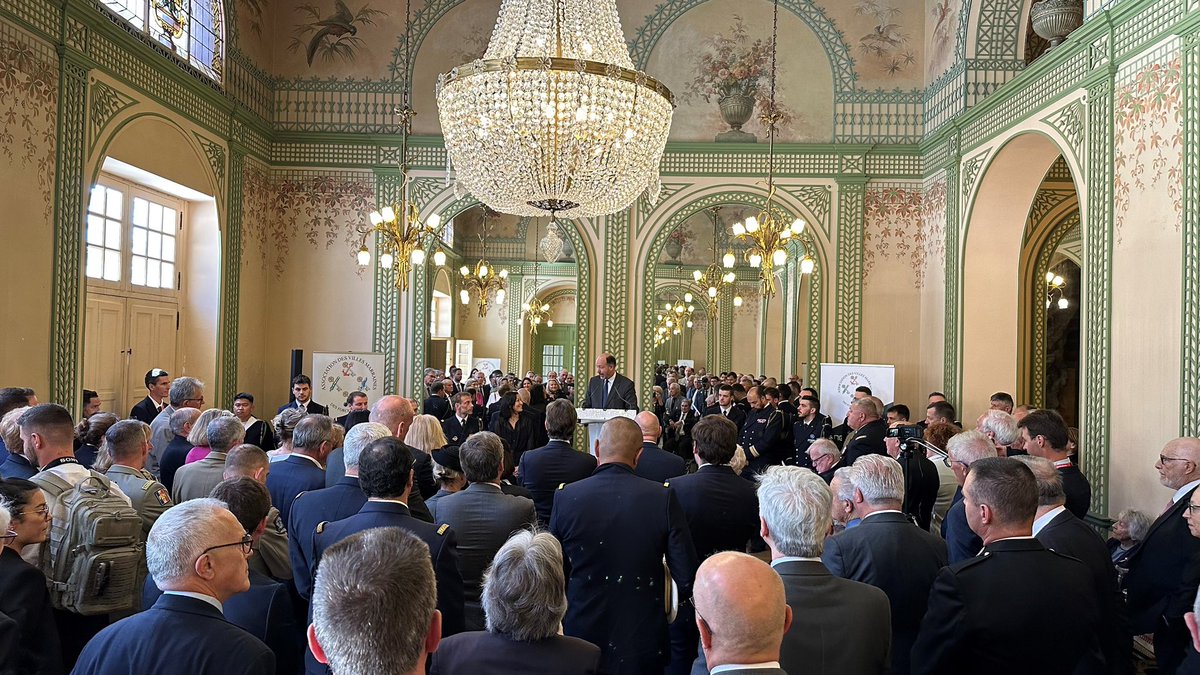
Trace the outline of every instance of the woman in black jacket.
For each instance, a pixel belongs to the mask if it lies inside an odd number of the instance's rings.
[[[537,441],[539,436],[533,414],[525,410],[525,397],[510,392],[502,398],[497,413],[493,419],[489,430],[501,437],[509,450],[506,454],[504,472],[504,478],[511,477],[520,460],[521,456],[525,451],[540,447]]]
[[[13,654],[3,660],[16,665],[14,672],[32,675],[63,675],[64,669],[58,631],[53,614],[45,577],[41,571],[21,558],[20,551],[25,546],[48,541],[51,520],[43,493],[34,483],[23,479],[12,478],[0,481],[0,522],[4,545],[0,550],[0,613],[14,620],[20,635]]]

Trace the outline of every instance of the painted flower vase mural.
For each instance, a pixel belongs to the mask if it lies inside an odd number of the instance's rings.
[[[673,260],[678,260],[681,253],[686,242],[686,235],[684,231],[680,229],[676,229],[672,231],[664,245],[664,252]]]
[[[752,118],[756,108],[765,108],[769,103],[771,45],[769,39],[751,39],[742,17],[735,15],[729,34],[717,33],[706,38],[702,44],[702,52],[695,66],[693,78],[686,86],[682,97],[686,100],[702,99],[706,102],[716,102],[722,118],[730,129],[716,135],[715,142],[758,142],[757,136],[741,129]],[[784,127],[792,115],[781,105],[779,110],[785,114],[779,125]]]

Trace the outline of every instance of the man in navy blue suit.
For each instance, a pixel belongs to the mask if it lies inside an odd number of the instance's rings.
[[[983,547],[983,541],[969,526],[963,501],[962,490],[971,464],[981,459],[997,457],[997,450],[988,437],[977,431],[965,431],[954,436],[947,442],[947,459],[959,485],[959,490],[955,495],[954,500],[942,524],[942,535],[947,545],[948,563],[953,564],[976,556]]]
[[[644,411],[637,414],[635,419],[642,435],[642,449],[635,470],[635,474],[656,482],[664,482],[686,473],[686,462],[680,457],[659,447],[658,442],[662,432],[661,421],[652,412]]]
[[[561,485],[584,479],[591,475],[597,465],[595,457],[587,453],[574,450],[570,444],[578,420],[575,408],[567,399],[557,399],[546,405],[545,426],[549,439],[546,446],[522,453],[517,474],[520,484],[532,493],[539,521],[544,528],[550,523],[555,491]]]
[[[413,458],[407,446],[397,438],[387,437],[373,442],[362,450],[359,461],[359,481],[368,500],[357,514],[336,522],[322,522],[317,525],[313,539],[314,570],[319,570],[321,557],[326,548],[358,532],[377,527],[398,527],[417,535],[428,546],[437,581],[437,604],[443,618],[443,634],[448,635],[463,631],[464,616],[464,586],[458,566],[458,555],[455,534],[448,525],[436,526],[416,519],[410,514],[406,501],[413,479]]]
[[[224,603],[224,612],[227,619],[265,643],[276,656],[276,675],[294,675],[302,664],[304,650],[303,627],[297,620],[290,594],[285,585],[251,569],[249,573],[250,589],[234,596]],[[256,543],[268,526],[268,514],[271,508],[270,496],[264,485],[252,478],[241,477],[223,481],[214,488],[210,496],[225,503],[245,530],[250,533]],[[146,579],[143,596],[143,606],[152,606],[162,594],[152,577]]]
[[[759,530],[758,500],[754,483],[741,478],[729,464],[734,457],[738,434],[737,424],[721,415],[710,415],[697,422],[692,432],[694,458],[699,468],[696,473],[673,478],[670,483],[677,496],[686,517],[698,558],[700,562],[720,551],[745,551],[749,542]],[[699,638],[691,604],[683,604],[679,610],[679,616],[670,626],[672,657],[667,673],[688,673],[697,654]]]
[[[105,675],[111,673],[171,673],[183,668],[191,675],[275,674],[275,656],[265,644],[224,617],[224,603],[250,588],[247,561],[254,540],[221,501],[202,497],[175,506],[160,516],[149,533],[146,548],[149,572],[164,593],[151,608],[110,625],[95,636],[84,649],[73,672],[78,675]]]
[[[359,480],[359,462],[362,450],[373,441],[391,436],[390,430],[382,424],[369,422],[356,425],[347,432],[343,445],[343,456],[345,463],[345,474],[331,487],[299,493],[293,501],[287,525],[289,536],[289,554],[297,590],[303,596],[310,595],[314,554],[312,547],[316,526],[322,521],[337,521],[351,516],[358,512],[367,501],[366,494],[362,491]]]
[[[297,424],[293,436],[293,452],[283,461],[274,463],[267,478],[267,486],[274,504],[279,510],[284,523],[289,522],[292,502],[300,492],[320,489],[325,486],[325,461],[332,449],[332,421],[327,415],[307,415]]]
[[[646,480],[633,473],[640,451],[641,432],[636,423],[623,416],[605,422],[599,444],[599,466],[591,477],[558,489],[549,530],[561,541],[568,571],[568,609],[563,622],[565,634],[602,646],[601,672],[634,675],[662,671],[668,660],[668,645],[664,560],[679,590],[678,598],[688,598],[698,562],[683,510],[669,485]]]
[[[277,414],[289,408],[299,409],[309,414],[328,415],[329,411],[327,406],[322,405],[312,400],[312,392],[311,380],[307,375],[301,374],[294,377],[292,381],[292,390],[293,400],[278,409]]]
[[[484,423],[483,419],[474,415],[475,404],[471,394],[467,392],[459,392],[451,397],[453,404],[453,412],[442,420],[442,428],[448,444],[458,446],[467,440],[471,435],[484,431]]]

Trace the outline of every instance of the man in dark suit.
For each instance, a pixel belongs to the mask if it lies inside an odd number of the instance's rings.
[[[345,475],[346,471],[343,448],[339,447],[331,451],[325,462],[326,468],[326,482],[325,487],[331,487],[335,484]],[[359,410],[347,414],[343,426],[348,433],[355,426],[370,421],[370,410]]]
[[[132,407],[129,417],[143,422],[150,425],[160,412],[170,404],[169,397],[169,392],[171,381],[169,374],[163,370],[156,367],[146,372],[144,380],[148,395]]]
[[[635,473],[640,476],[656,482],[664,482],[686,473],[686,462],[678,456],[659,447],[658,442],[662,429],[658,417],[646,410],[636,415],[635,420],[642,434],[642,449],[637,461]]]
[[[938,572],[946,563],[946,545],[941,539],[914,525],[901,510],[905,492],[903,472],[899,464],[891,458],[869,455],[861,458],[849,470],[849,480],[853,488],[854,515],[861,523],[827,539],[821,559],[832,574],[872,585],[884,591],[890,603],[892,636],[892,674],[907,675],[910,671],[910,653],[925,612],[929,591]]]
[[[769,466],[782,463],[787,454],[789,442],[787,436],[789,425],[785,415],[770,404],[771,398],[766,393],[767,387],[755,386],[750,388],[747,394],[747,400],[750,406],[748,415],[742,426],[739,441],[747,455],[748,463],[742,474],[746,479],[762,472]]]
[[[1064,491],[1066,495],[1066,508],[1079,519],[1085,518],[1090,507],[1091,487],[1087,479],[1071,459],[1067,449],[1068,437],[1066,425],[1062,418],[1055,410],[1038,409],[1031,412],[1017,423],[1024,449],[1028,454],[1050,460],[1062,475]]]
[[[351,427],[350,420],[350,415],[356,412],[363,411],[367,411],[369,407],[369,399],[366,393],[359,391],[353,391],[347,395],[345,406],[347,410],[346,414],[339,417],[334,421],[348,431]]]
[[[285,524],[289,521],[292,502],[300,492],[324,488],[326,476],[324,462],[332,449],[332,419],[322,414],[311,414],[303,417],[297,425],[293,435],[293,451],[285,460],[273,463],[266,483],[274,504],[279,510]]]
[[[448,524],[457,535],[459,568],[465,588],[465,630],[484,630],[485,624],[480,599],[484,573],[497,552],[513,532],[534,527],[537,520],[534,505],[531,499],[506,495],[501,491],[500,480],[504,470],[504,449],[500,437],[490,432],[483,432],[473,436],[459,447],[459,456],[464,474],[469,484],[466,489],[446,496],[438,501],[437,522]]]
[[[308,631],[308,644],[313,655],[312,670],[400,675],[425,675],[428,657],[438,648],[442,630],[442,618],[436,608],[435,575],[429,564],[430,548],[418,537],[400,527],[382,527],[355,534],[329,547],[315,582],[312,618]]]
[[[758,530],[758,504],[754,484],[738,476],[729,465],[734,456],[738,430],[734,423],[720,416],[708,416],[698,422],[693,431],[695,461],[699,468],[696,473],[672,478],[671,485],[683,509],[699,560],[703,560],[720,551],[744,551]],[[672,658],[668,673],[688,673],[695,657],[699,638],[690,603],[679,607],[679,615],[670,627]]]
[[[1032,527],[1033,536],[1050,550],[1075,558],[1087,566],[1093,582],[1094,593],[1100,612],[1100,630],[1097,649],[1093,649],[1075,670],[1076,675],[1102,675],[1132,672],[1131,647],[1124,618],[1125,611],[1124,600],[1118,587],[1117,574],[1110,554],[1097,532],[1065,508],[1065,495],[1060,474],[1048,459],[1026,455],[1014,458],[1029,467],[1036,479],[1039,493],[1038,509]]]
[[[424,401],[422,407],[422,413],[436,417],[439,420],[443,420],[451,415],[451,407],[449,401],[446,383],[440,380],[433,383],[430,388],[430,395]]]
[[[417,519],[411,515],[406,503],[413,481],[413,458],[407,446],[393,436],[372,442],[362,450],[359,461],[359,481],[368,500],[356,515],[334,522],[322,522],[316,526],[312,546],[313,556],[312,569],[314,573],[309,589],[320,575],[321,557],[326,549],[352,535],[372,528],[393,527],[405,530],[415,535],[426,544],[437,582],[437,606],[442,616],[442,633],[447,635],[463,631],[463,582],[458,566],[458,557],[455,532],[447,525],[436,526]],[[328,672],[318,664],[310,648],[305,659],[307,674],[316,675]],[[314,602],[312,594],[304,599],[310,600],[310,621]]]
[[[686,459],[690,459],[692,452],[692,440],[691,435],[695,425],[700,420],[700,415],[696,412],[689,399],[682,399],[679,409],[675,415],[667,419],[666,438],[664,442],[664,449]]]
[[[930,531],[933,511],[941,488],[941,476],[933,462],[926,457],[925,448],[914,443],[903,444],[898,437],[885,437],[885,444],[888,456],[896,460],[903,470],[905,491],[901,511],[913,518],[922,530]],[[902,426],[909,426],[906,420],[890,423],[889,429]]]
[[[699,630],[704,661],[715,672],[744,675],[786,675],[780,666],[782,637],[791,627],[793,613],[786,603],[785,589],[780,576],[759,559],[740,552],[722,552],[701,563],[696,579],[694,600],[696,607],[695,622]]]
[[[630,379],[616,372],[616,358],[612,354],[602,353],[596,360],[597,375],[592,377],[589,381],[582,407],[585,408],[638,410],[638,399],[634,384]]]
[[[807,451],[810,445],[815,441],[822,438],[829,438],[832,432],[832,427],[829,418],[819,412],[819,400],[812,396],[803,396],[797,400],[795,420],[793,423],[792,434],[794,453],[786,463],[798,466],[807,467],[811,466]]]
[[[823,438],[811,443],[807,451],[812,470],[825,481],[827,485],[831,484],[837,469],[844,467],[841,451],[831,439]]]
[[[569,443],[577,424],[577,414],[572,404],[566,400],[554,400],[547,405],[545,427],[550,440],[546,446],[522,453],[517,476],[520,484],[531,492],[540,524],[544,527],[548,525],[551,519],[555,494],[558,486],[587,478],[596,468],[596,459],[591,454],[574,450]]]
[[[474,402],[470,393],[462,392],[453,396],[454,409],[452,414],[442,420],[442,426],[443,432],[449,445],[460,445],[472,435],[484,431],[484,424],[482,419],[474,415]]]
[[[498,550],[483,586],[482,601],[489,621],[487,631],[461,633],[443,640],[434,658],[430,675],[450,675],[467,672],[473,675],[509,675],[514,672],[551,673],[558,675],[592,675],[599,670],[600,648],[581,639],[558,634],[566,608],[562,550],[558,541],[550,533],[522,530],[512,535]]]
[[[968,474],[969,468],[974,462],[984,459],[997,457],[997,449],[987,436],[977,431],[966,431],[955,435],[947,443],[947,457],[944,461],[948,462],[959,486],[958,490],[942,524],[941,534],[947,545],[948,562],[951,564],[974,557],[979,553],[983,545],[983,541],[969,525],[962,495],[962,489]]]
[[[173,490],[175,474],[185,463],[187,455],[194,446],[186,439],[202,412],[194,408],[181,408],[170,415],[169,427],[173,437],[165,447],[160,458],[160,480],[169,493]]]
[[[265,643],[276,656],[276,675],[294,675],[303,663],[304,643],[304,628],[298,621],[287,586],[251,569],[249,573],[250,588],[230,598],[222,607],[226,619]],[[211,492],[211,497],[224,502],[256,544],[269,525],[267,516],[271,509],[271,497],[263,484],[251,478],[242,477],[223,481]],[[147,578],[143,592],[143,607],[151,607],[163,593],[151,578]]]
[[[621,417],[606,422],[599,443],[599,466],[590,478],[559,488],[549,529],[562,543],[568,569],[568,610],[563,622],[564,632],[602,646],[602,672],[635,675],[662,670],[667,661],[666,587],[663,583],[663,557],[682,598],[689,598],[697,561],[684,513],[668,483],[652,483],[634,474],[642,436],[634,421]]]
[[[867,396],[851,402],[846,422],[853,431],[853,437],[844,444],[843,451],[843,463],[847,466],[852,466],[859,457],[870,454],[886,455],[885,440],[888,425],[882,417],[882,412],[873,397]]]
[[[277,414],[289,408],[294,408],[303,410],[309,414],[329,415],[328,407],[311,400],[313,392],[311,380],[307,375],[301,374],[291,379],[293,400],[277,409]]]
[[[1084,564],[1075,559],[1049,550],[1030,535],[1037,508],[1038,490],[1035,478],[1027,467],[1013,459],[993,457],[972,462],[965,484],[963,500],[970,525],[985,542],[982,554],[941,569],[933,585],[921,630],[912,651],[913,673],[972,673],[983,675],[1021,673],[1061,674],[1073,672],[1089,650],[1097,633],[1100,617],[1092,578]]]
[[[884,592],[870,585],[833,576],[820,560],[828,534],[832,528],[832,495],[827,484],[811,471],[799,467],[775,466],[760,474],[757,492],[760,512],[760,534],[771,550],[772,566],[782,579],[794,620],[783,639],[780,662],[784,671],[820,675],[885,673],[890,666],[891,627],[888,599]],[[777,537],[776,532],[789,532],[786,538]]]
[[[706,415],[720,415],[729,419],[737,425],[740,431],[746,419],[746,413],[742,408],[736,405],[733,399],[733,390],[731,385],[721,385],[718,390],[717,399],[716,404],[707,409]]]
[[[346,464],[345,473],[333,486],[299,493],[292,503],[287,523],[289,556],[294,574],[296,588],[301,596],[307,597],[311,594],[314,554],[312,547],[316,526],[323,521],[337,521],[350,517],[359,511],[368,499],[361,488],[358,476],[358,465],[362,450],[374,441],[391,436],[391,432],[384,425],[376,423],[357,424],[347,433],[343,446],[343,457]]]
[[[1200,439],[1183,437],[1167,442],[1154,466],[1158,470],[1160,483],[1174,491],[1168,506],[1154,522],[1143,540],[1126,561],[1130,569],[1123,581],[1127,599],[1130,624],[1134,636],[1153,632],[1156,658],[1161,673],[1175,673],[1185,654],[1189,639],[1182,615],[1190,611],[1200,579],[1200,540],[1192,537],[1182,516],[1200,482]]]
[[[85,647],[72,673],[83,675],[106,675],[110,673],[175,673],[185,663],[187,672],[199,675],[227,675],[232,674],[275,675],[275,658],[270,648],[225,617],[221,606],[250,588],[246,559],[250,552],[253,539],[234,516],[216,500],[201,498],[180,504],[166,511],[156,522],[147,540],[149,572],[163,592],[153,607],[112,624],[98,633]],[[157,635],[159,639],[147,639],[147,635]]]

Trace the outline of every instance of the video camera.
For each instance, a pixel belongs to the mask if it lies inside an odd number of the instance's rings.
[[[889,438],[898,438],[902,442],[913,439],[919,439],[923,438],[923,430],[918,425],[907,425],[903,426],[897,426],[888,428],[886,435]]]

